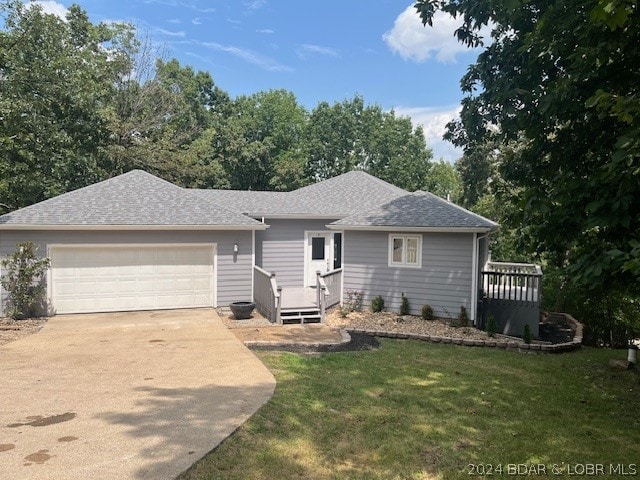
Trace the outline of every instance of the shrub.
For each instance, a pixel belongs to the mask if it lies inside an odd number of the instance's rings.
[[[17,245],[14,253],[2,260],[1,265],[6,270],[0,279],[0,283],[8,294],[6,309],[7,314],[12,318],[18,320],[40,315],[44,312],[45,300],[45,274],[50,264],[49,258],[38,258],[36,245],[31,242],[24,242]]]
[[[373,299],[371,303],[371,308],[374,313],[382,312],[384,308],[384,299],[379,295],[374,298]]]
[[[458,316],[458,320],[459,326],[464,327],[468,327],[469,325],[469,317],[465,307],[461,305],[460,310],[460,312]]]
[[[433,320],[434,318],[434,313],[433,309],[430,305],[426,304],[422,307],[421,311],[421,315],[424,320]]]
[[[532,340],[532,336],[530,328],[528,324],[525,324],[522,337],[524,342],[527,344],[530,344]]]
[[[489,315],[488,318],[487,322],[486,331],[489,336],[490,337],[494,337],[498,329],[498,326],[495,318],[493,315]]]
[[[401,295],[401,303],[399,312],[401,316],[408,315],[410,314],[410,305],[409,300],[405,295],[403,292]]]
[[[346,309],[347,314],[354,311],[361,311],[363,302],[364,292],[362,291],[350,290],[345,291],[347,297],[344,303],[343,309]]]

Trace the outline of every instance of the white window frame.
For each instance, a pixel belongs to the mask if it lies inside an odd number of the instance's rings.
[[[415,268],[422,268],[422,234],[413,234],[409,235],[403,234],[393,233],[388,236],[388,267]],[[417,240],[417,263],[409,263],[406,261],[407,249],[406,247],[408,238]],[[393,245],[395,239],[402,239],[403,243],[403,259],[399,262],[393,261]]]

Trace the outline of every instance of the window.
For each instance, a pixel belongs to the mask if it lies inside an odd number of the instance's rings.
[[[421,244],[422,242],[422,235],[401,235],[391,234],[389,237],[389,266],[414,267],[421,268],[422,252]]]
[[[325,237],[312,237],[312,260],[325,260]]]

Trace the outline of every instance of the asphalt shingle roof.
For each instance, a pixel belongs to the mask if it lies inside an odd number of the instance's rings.
[[[402,189],[361,171],[353,171],[289,192],[240,191],[226,190],[197,190],[198,194],[203,198],[228,208],[255,216],[284,215],[319,216],[330,218],[341,218],[352,213],[366,210],[407,193]]]
[[[140,170],[135,170],[114,178],[52,198],[34,205],[0,216],[0,228],[20,225],[31,226],[165,226],[206,227],[265,228],[265,225],[250,217],[287,216],[293,218],[319,217],[335,220],[332,226],[360,228],[375,227],[429,228],[494,230],[497,224],[463,209],[432,194],[423,192],[409,193],[364,172],[354,171],[290,192],[279,192],[185,189]]]
[[[353,214],[331,224],[340,227],[358,227],[362,228],[371,227],[419,228],[449,228],[453,229],[460,228],[486,230],[492,230],[498,227],[496,223],[466,210],[431,193],[419,192],[409,193],[382,204],[368,211]]]
[[[58,196],[28,207],[0,216],[0,225],[98,225],[197,226],[236,226],[249,228],[262,225],[261,223],[237,212],[228,210],[212,203],[204,201],[194,193],[140,170],[134,170],[122,175]]]

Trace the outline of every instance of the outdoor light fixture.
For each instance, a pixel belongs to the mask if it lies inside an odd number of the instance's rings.
[[[233,247],[233,252],[237,254],[238,252],[238,245],[236,242]]]

